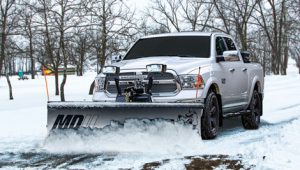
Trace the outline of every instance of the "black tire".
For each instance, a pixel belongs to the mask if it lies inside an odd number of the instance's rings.
[[[260,121],[260,117],[262,114],[262,101],[260,96],[256,89],[255,91],[254,89],[252,97],[250,104],[248,108],[249,111],[250,109],[250,113],[246,113],[242,115],[242,123],[245,129],[258,129],[259,127]]]
[[[219,129],[219,121],[220,111],[218,99],[215,93],[216,92],[210,91],[205,101],[205,106],[201,120],[201,133],[202,139],[212,139],[216,137]]]

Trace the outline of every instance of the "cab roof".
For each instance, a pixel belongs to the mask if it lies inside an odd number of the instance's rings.
[[[160,37],[165,37],[180,36],[211,36],[213,34],[217,34],[216,33],[216,32],[211,33],[213,32],[178,32],[174,33],[170,33],[156,34],[143,37],[141,39],[153,38]],[[222,35],[223,34],[225,33],[221,33]],[[220,33],[217,33],[218,34],[220,34]]]

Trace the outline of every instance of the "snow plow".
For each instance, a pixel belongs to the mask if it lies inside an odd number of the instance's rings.
[[[185,123],[192,124],[195,129],[196,127],[199,131],[202,111],[203,105],[196,103],[124,103],[102,102],[48,102],[48,118],[47,127],[48,131],[56,129],[67,129],[90,128],[92,129],[97,128],[104,128],[111,125],[116,124],[120,125],[129,119],[137,119],[141,120],[145,119],[156,120],[165,120]]]
[[[167,80],[158,80],[158,77],[171,76],[167,72],[166,65],[159,65],[155,64],[147,66],[149,70],[143,74],[139,73],[135,75],[125,75],[128,73],[120,73],[120,67],[112,66],[105,66],[102,73],[97,76],[95,82],[95,90],[93,98],[93,102],[48,102],[48,118],[47,127],[49,132],[55,129],[77,129],[82,128],[99,129],[114,125],[122,125],[127,119],[150,120],[166,120],[174,122],[179,122],[192,125],[200,134],[201,128],[201,117],[203,108],[203,104],[198,102],[193,98],[193,102],[163,101],[157,102],[154,97],[158,95],[158,93],[156,93],[157,83],[164,85],[172,84],[177,83],[176,80],[171,79]],[[114,96],[110,93],[104,94],[103,88],[104,82],[111,84],[116,92]],[[105,79],[103,83],[101,77],[104,75]],[[98,97],[103,94],[107,97]],[[100,89],[101,93],[98,93]]]

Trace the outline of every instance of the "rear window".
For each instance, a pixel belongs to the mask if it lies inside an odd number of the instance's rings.
[[[210,36],[181,36],[175,37],[159,37],[153,38],[141,39],[137,41],[126,55],[124,59],[125,60],[135,59],[140,58],[148,57],[171,56],[188,57],[209,58],[210,54]]]

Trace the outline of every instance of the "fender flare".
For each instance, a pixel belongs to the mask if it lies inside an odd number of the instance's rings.
[[[255,76],[252,81],[250,90],[249,94],[249,98],[247,104],[247,108],[248,108],[251,101],[254,89],[256,84],[258,83],[258,92],[261,93],[261,86],[260,81],[258,76]]]
[[[205,84],[205,86],[202,93],[201,97],[204,98],[206,98],[207,94],[209,90],[213,84],[217,85],[218,91],[216,92],[220,95],[222,95],[222,94],[220,90],[220,88],[218,84],[220,83],[218,83],[219,81],[214,77],[210,77]]]
[[[220,127],[223,126],[223,116],[222,99],[222,95],[219,85],[218,81],[219,83],[220,81],[214,77],[210,77],[207,82],[206,82],[204,90],[203,88],[202,96],[200,97],[204,98],[208,95],[209,89],[210,89],[212,85],[216,86],[217,94],[216,94],[218,98],[219,103],[220,111],[221,112],[219,118],[219,125]]]

